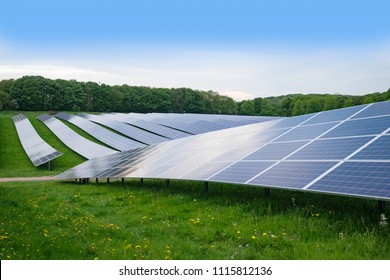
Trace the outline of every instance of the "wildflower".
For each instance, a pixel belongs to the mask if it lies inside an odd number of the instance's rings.
[[[264,231],[262,235],[265,236],[268,234],[265,232]]]
[[[295,198],[293,196],[292,201],[293,206],[296,206],[295,202]]]
[[[339,239],[343,240],[343,233],[341,231],[339,234]]]
[[[141,249],[141,245],[136,245],[135,248],[136,250],[140,250]]]
[[[383,212],[380,216],[380,221],[379,223],[380,227],[386,227],[388,224],[387,219],[388,219]]]
[[[132,244],[129,244],[125,246],[124,249],[126,250],[130,250],[132,248]]]
[[[255,240],[256,238],[257,237],[253,235],[252,234],[251,239]]]
[[[236,232],[236,236],[239,240],[241,237],[241,232],[239,231]]]

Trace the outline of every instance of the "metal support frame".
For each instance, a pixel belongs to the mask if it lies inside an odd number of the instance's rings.
[[[264,191],[265,191],[265,195],[266,197],[270,196],[270,188],[265,188]]]
[[[170,187],[170,179],[167,179],[166,182],[166,187]]]
[[[51,171],[51,161],[48,161],[48,170]]]
[[[204,191],[207,192],[208,192],[209,188],[209,182],[205,181],[204,184]]]
[[[110,178],[107,178],[107,184],[111,183],[110,182]]]
[[[141,185],[144,185],[144,179],[142,178],[140,178],[140,181]]]
[[[385,208],[386,204],[385,201],[381,200],[379,200],[378,203],[379,209],[381,213],[384,213],[385,212]]]

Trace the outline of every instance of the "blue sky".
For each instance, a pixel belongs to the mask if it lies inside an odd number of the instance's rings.
[[[47,77],[94,81],[111,84],[126,84],[159,87],[188,87],[205,90],[214,90],[231,96],[238,100],[257,97],[302,92],[359,94],[387,90],[390,86],[390,22],[388,18],[389,1],[303,1],[278,0],[270,1],[224,0],[189,0],[185,1],[171,0],[161,1],[151,0],[137,1],[43,0],[27,1],[13,0],[3,4],[0,20],[0,79],[15,78],[25,75],[42,75]]]

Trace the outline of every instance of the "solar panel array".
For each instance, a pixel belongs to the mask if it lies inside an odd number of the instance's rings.
[[[114,177],[185,179],[245,184],[275,188],[289,189],[390,200],[390,154],[389,150],[390,126],[390,101],[371,104],[282,119],[236,127],[174,140],[157,145],[107,156],[88,161],[59,175],[58,178],[91,178]]]
[[[133,139],[148,145],[154,144],[170,140],[170,139],[161,136],[144,130],[124,123],[122,122],[100,116],[89,114],[81,113],[79,116],[97,123],[105,126],[116,131]]]
[[[131,114],[115,113],[109,114],[102,114],[99,116],[105,117],[119,121],[124,122],[128,124],[151,132],[170,139],[176,139],[193,135],[188,133],[174,129],[164,126],[148,121],[137,118],[132,117]]]
[[[192,134],[198,134],[240,126],[255,123],[277,119],[279,118],[273,117],[245,116],[227,115],[192,114],[182,114],[172,113],[170,114],[156,113],[144,115],[144,119],[157,124],[172,128]],[[137,115],[138,119],[143,116]]]
[[[48,162],[62,155],[62,153],[58,151],[51,146],[42,139],[36,131],[30,122],[23,113],[12,117],[14,123],[20,140],[23,147],[26,153],[32,162],[34,166],[38,166]]]
[[[118,152],[117,151],[98,144],[87,139],[81,136],[62,122],[49,115],[43,114],[37,118],[45,124],[61,141],[71,149],[85,158],[90,159],[114,153]]]
[[[95,123],[81,117],[72,115],[65,113],[61,112],[56,115],[56,117],[69,122],[75,125],[103,143],[116,149],[120,151],[124,151],[138,148],[145,147],[146,145],[115,133]]]

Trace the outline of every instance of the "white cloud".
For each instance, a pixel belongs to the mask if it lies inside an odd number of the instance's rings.
[[[256,98],[257,97],[249,93],[240,91],[231,91],[227,90],[229,91],[222,91],[221,93],[222,95],[226,95],[232,98],[237,101],[247,100]]]
[[[22,53],[18,56],[16,52],[0,62],[0,79],[16,78],[26,75],[40,75],[50,78],[74,79],[82,81],[92,81],[110,84],[124,84],[157,87],[187,87],[203,90],[212,90],[228,95],[237,100],[252,99],[256,97],[272,96],[293,93],[330,93],[361,94],[371,92],[387,90],[390,86],[390,48],[385,45],[380,48],[362,49],[350,49],[302,51],[295,50],[290,52],[275,50],[225,51],[182,51],[149,49],[145,51],[135,50],[107,51],[108,55],[103,52],[91,53],[81,50],[73,54],[59,52],[47,54]]]

